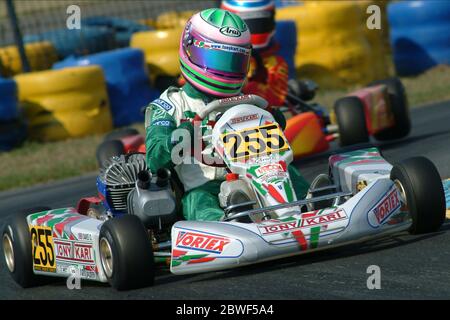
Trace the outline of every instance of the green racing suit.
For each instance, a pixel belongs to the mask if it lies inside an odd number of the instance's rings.
[[[182,199],[182,208],[184,217],[188,220],[207,221],[218,221],[223,215],[223,210],[219,205],[218,195],[220,191],[220,185],[224,180],[226,172],[223,168],[210,167],[198,162],[182,163],[175,165],[172,161],[172,134],[175,129],[181,127],[189,128],[186,124],[194,118],[197,112],[213,99],[197,90],[187,83],[182,88],[170,87],[157,99],[150,103],[146,110],[145,124],[146,130],[146,158],[148,166],[152,173],[163,167],[174,170],[183,184],[185,193]],[[295,167],[290,165],[288,169],[295,191],[297,199],[303,199],[309,187],[308,182],[303,178]],[[209,119],[214,119],[214,112]],[[279,123],[285,119],[277,119]]]

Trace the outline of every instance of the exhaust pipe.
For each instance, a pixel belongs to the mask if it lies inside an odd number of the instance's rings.
[[[169,182],[171,175],[171,171],[165,168],[159,168],[156,174],[157,175],[156,184],[158,187],[163,188],[167,186]]]
[[[138,178],[137,185],[140,189],[144,189],[145,190],[149,189],[151,180],[151,175],[149,171],[145,170],[144,170],[140,172],[139,171],[137,178]]]

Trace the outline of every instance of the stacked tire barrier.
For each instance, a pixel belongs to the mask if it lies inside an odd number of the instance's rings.
[[[23,142],[26,137],[27,132],[26,124],[19,112],[17,100],[17,87],[14,80],[0,78],[0,151],[8,151]]]
[[[124,47],[128,46],[133,33],[137,32],[150,30],[151,28],[145,25],[140,24],[134,21],[130,20],[113,17],[96,16],[92,17],[89,17],[82,20],[82,25],[92,26],[97,27],[105,27],[112,30],[114,32],[115,42],[117,47]]]
[[[389,76],[389,71],[387,67],[380,68],[373,63],[378,59],[387,59],[383,56],[375,56],[374,42],[383,47],[383,40],[379,33],[370,40],[367,34],[366,19],[367,21],[366,7],[372,1],[366,1],[362,3],[346,1],[307,1],[300,5],[284,7],[277,10],[277,20],[289,19],[296,21],[297,33],[297,46],[295,62],[298,77],[313,79],[323,87],[336,88],[357,84],[365,84],[373,80]]]
[[[394,62],[398,74],[403,76],[416,75],[438,64],[450,64],[450,1],[429,1],[421,1],[393,2],[388,5],[388,16],[390,27],[390,39],[394,54]]]
[[[85,26],[80,29],[69,30],[65,29],[49,31],[44,33],[33,35],[26,35],[23,40],[27,43],[31,42],[46,41],[51,42],[56,49],[59,58],[64,58],[73,55],[77,56],[95,53],[110,50],[116,48],[115,34],[112,29],[104,27],[89,27]]]
[[[138,48],[144,51],[146,60],[150,73],[152,83],[155,84],[158,80],[158,78],[162,79],[161,83],[161,87],[165,87],[165,83],[169,83],[173,82],[170,78],[178,77],[180,73],[178,50],[181,34],[186,22],[195,12],[193,11],[184,11],[180,12],[169,12],[159,15],[156,20],[151,23],[157,30],[154,31],[140,32],[133,34],[130,43],[130,47]],[[169,78],[165,82],[164,78]],[[160,87],[160,85],[155,86]]]
[[[19,101],[23,107],[29,123],[29,135],[31,139],[42,141],[54,141],[74,137],[80,137],[92,134],[106,133],[112,129],[112,122],[104,76],[102,70],[99,66],[88,66],[84,67],[77,67],[60,70],[51,70],[19,75],[15,77],[18,87],[18,93]]]
[[[289,20],[281,20],[276,22],[276,31],[275,38],[280,46],[278,53],[281,56],[285,59],[289,67],[289,79],[296,78],[295,61],[295,57],[297,46],[297,31],[295,21]]]
[[[58,60],[58,56],[56,50],[50,42],[36,42],[34,43],[29,43],[25,45],[25,51],[32,71],[38,71],[48,69],[52,66],[52,64]],[[23,67],[17,46],[0,47],[0,63],[3,67],[0,67],[0,74],[6,77],[10,77],[23,72]]]
[[[148,66],[152,81],[154,84],[155,79],[160,76],[167,76],[176,77],[180,74],[178,50],[182,29],[180,28],[176,28],[172,29],[160,30],[134,33],[130,43],[130,47],[142,49],[145,54],[145,59]]]
[[[105,76],[113,121],[115,127],[124,126],[144,120],[144,116],[140,109],[147,105],[158,96],[158,92],[150,87],[150,81],[145,64],[144,55],[142,51],[138,49],[126,48],[82,57],[83,58],[69,58],[54,65],[53,69],[59,69],[76,66],[95,65],[99,65],[102,69]]]
[[[195,11],[183,11],[179,12],[171,11],[172,12],[167,12],[162,14],[158,16],[155,22],[155,24],[156,28],[160,30],[163,29],[171,29],[184,28],[187,21],[190,17],[196,13]]]

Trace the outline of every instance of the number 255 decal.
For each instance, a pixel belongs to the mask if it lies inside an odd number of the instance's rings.
[[[32,246],[33,261],[34,269],[36,270],[48,272],[56,272],[56,264],[54,250],[54,246],[52,234],[52,230],[50,227],[38,226],[31,226],[30,230]]]
[[[289,149],[289,145],[286,141],[280,129],[277,124],[271,124],[263,126],[251,128],[240,131],[237,131],[224,134],[221,136],[224,148],[231,161],[235,161],[239,159],[254,157],[266,154],[278,152]]]

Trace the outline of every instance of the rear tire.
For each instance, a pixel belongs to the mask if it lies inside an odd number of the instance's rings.
[[[111,286],[118,290],[126,290],[144,287],[152,285],[154,281],[154,259],[151,241],[146,229],[139,218],[133,215],[127,215],[106,221],[101,227],[99,241],[100,248],[101,264]]]
[[[334,107],[337,122],[338,126],[340,145],[345,146],[368,142],[369,140],[369,136],[366,124],[364,109],[362,102],[356,97],[345,97],[337,100]]]
[[[43,284],[48,277],[38,276],[33,273],[33,265],[32,242],[28,224],[26,218],[29,214],[50,210],[48,207],[36,207],[20,211],[9,218],[5,225],[2,235],[2,246],[5,263],[10,274],[16,283],[25,288]]]
[[[99,168],[103,167],[104,163],[112,157],[115,156],[119,156],[123,154],[125,154],[125,148],[123,144],[120,140],[106,140],[101,143],[98,147],[96,151],[96,155]]]
[[[411,123],[408,102],[404,87],[401,81],[395,77],[373,82],[369,85],[371,86],[383,84],[387,86],[391,109],[395,122],[394,127],[386,129],[374,135],[376,139],[382,141],[402,138],[408,135],[411,129]]]
[[[439,173],[433,163],[425,157],[415,157],[403,161],[393,166],[390,177],[395,182],[400,183],[400,189],[404,190],[404,197],[406,197],[407,205],[408,209],[411,214],[413,222],[409,232],[412,234],[419,234],[437,231],[441,226],[445,220],[445,199],[443,187]]]

